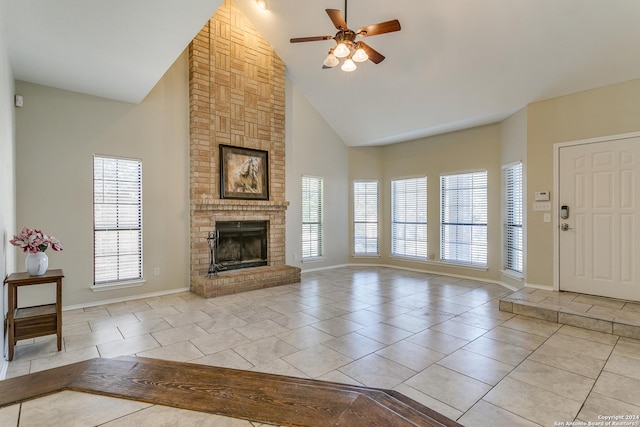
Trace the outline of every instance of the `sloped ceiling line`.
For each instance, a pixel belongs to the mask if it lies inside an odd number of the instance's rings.
[[[233,0],[286,63],[288,76],[348,146],[387,144],[500,121],[529,103],[640,77],[640,55],[636,54],[640,41],[640,3],[636,0],[561,0],[490,0],[479,2],[456,0],[350,0],[349,5],[349,26],[354,28],[398,18],[403,28],[398,32],[366,38],[369,45],[387,57],[378,66],[368,61],[351,74],[337,69],[322,70],[322,62],[334,41],[289,44],[290,37],[331,34],[336,32],[324,9],[344,9],[344,0],[305,2],[297,0],[270,0],[267,12],[258,8],[254,0]],[[141,102],[218,7],[223,0],[191,0],[187,6],[181,0],[113,0],[108,2],[69,0],[0,0],[0,14],[4,24],[11,65],[17,79],[137,104]]]

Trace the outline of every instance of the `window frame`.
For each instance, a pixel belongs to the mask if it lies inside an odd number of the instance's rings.
[[[442,262],[478,268],[488,268],[488,173],[486,169],[472,171],[451,173],[440,175],[440,261]],[[445,182],[454,177],[459,179],[467,176],[471,176],[471,187],[459,186],[445,189]],[[458,194],[470,191],[472,196],[471,205],[464,205]],[[449,227],[453,227],[457,236],[468,234],[470,238],[457,238],[453,241],[450,237]],[[483,200],[476,201],[474,197],[477,191],[484,189]],[[461,250],[465,246],[469,247],[468,256],[462,256]],[[455,197],[449,202],[451,192],[456,192]],[[482,182],[476,184],[476,177],[481,177]],[[471,209],[471,220],[467,219],[469,214],[468,208]],[[447,220],[453,215],[457,220]],[[450,209],[456,206],[455,213]],[[453,257],[447,255],[454,252]],[[474,243],[479,238],[481,242]],[[448,247],[452,244],[456,247]]]
[[[391,180],[391,256],[401,258],[414,260],[427,261],[428,257],[428,180],[426,175],[416,177],[398,178]],[[406,209],[408,200],[406,188],[403,195],[398,195],[396,185],[401,183],[406,186],[408,184],[416,184],[415,193],[424,190],[423,198],[414,197],[415,203],[414,211],[403,210],[397,201],[404,202]],[[396,237],[396,233],[403,233],[402,238]],[[406,238],[407,234],[413,234],[413,238]],[[398,217],[398,215],[406,217],[403,219]],[[401,250],[400,246],[404,246],[404,251]],[[399,201],[397,197],[404,197]],[[424,211],[419,209],[424,206]],[[418,186],[424,187],[419,189]],[[407,221],[407,216],[410,217]]]
[[[519,277],[524,276],[524,184],[524,179],[522,162],[515,162],[502,166],[503,197],[502,215],[503,237],[503,259],[502,261],[504,272]],[[515,178],[518,182],[513,185],[520,187],[515,190],[518,193],[514,195],[514,189],[510,183],[514,179],[509,176],[513,173],[520,175]],[[513,234],[512,229],[520,230],[519,231],[515,244],[510,238]],[[512,251],[519,252],[519,256],[512,256]],[[516,267],[513,262],[511,262],[515,258]],[[514,205],[516,212],[512,212]]]
[[[139,286],[144,282],[143,277],[143,174],[142,159],[93,154],[93,267],[92,290],[102,290],[117,287]],[[110,197],[104,189],[106,183],[104,168],[101,178],[97,179],[97,164],[99,160],[115,162],[121,167],[128,164],[134,171],[130,177],[137,175],[137,179],[126,180],[118,178],[114,181],[117,187],[129,183],[129,198],[136,203],[126,203],[122,202],[110,203],[105,202],[105,198]],[[131,240],[133,247],[137,246],[137,250],[128,252],[122,247],[127,243],[122,243],[119,233],[132,231],[137,234],[137,238]],[[118,237],[115,251],[112,255],[108,255],[108,249],[99,247],[110,242],[98,236],[115,233]],[[99,266],[105,258],[115,257],[115,264],[106,264],[108,269],[115,269],[115,279],[107,279],[105,274],[100,274],[99,270],[104,268]],[[105,205],[115,205],[116,218],[114,223],[106,217],[108,213]],[[127,269],[122,261],[126,257],[134,258],[133,267]],[[121,191],[121,187],[111,191],[110,195],[120,200]],[[127,210],[125,206],[131,207],[130,211],[135,213],[121,214]],[[102,194],[102,202],[98,202],[99,194]],[[128,225],[124,225],[128,221],[132,222]],[[103,191],[97,191],[100,186]],[[100,239],[104,244],[99,244]]]
[[[302,201],[301,205],[302,215],[302,233],[301,237],[302,251],[302,260],[307,261],[324,259],[324,229],[323,225],[324,203],[324,178],[322,177],[307,175],[302,175]],[[306,180],[313,180],[318,184],[319,188],[314,192],[319,196],[315,201],[317,205],[316,209],[307,211],[310,206],[305,206],[305,203],[311,203],[311,191],[305,183]],[[312,226],[317,225],[316,233],[317,239],[305,239],[305,234],[310,235],[314,234],[314,231],[311,229],[307,231],[305,226]],[[307,220],[304,218],[309,218],[313,216],[316,221]],[[305,248],[309,245],[313,245],[313,247]],[[307,201],[304,200],[307,196]]]
[[[380,198],[379,183],[377,180],[354,180],[352,185],[353,197],[353,257],[375,257],[380,255],[380,226],[379,222],[380,214],[379,209],[380,207],[379,202]],[[357,207],[360,199],[364,198],[364,216],[359,216]],[[356,251],[359,245],[355,242],[359,239],[364,241],[365,250],[360,252]],[[364,229],[364,234],[359,237],[358,229],[360,224]],[[369,233],[374,226],[375,228],[375,238],[369,237]],[[364,193],[361,193],[356,187],[360,185],[364,186]],[[375,185],[375,196],[372,196],[370,186]],[[369,245],[375,245],[375,252],[369,250]],[[375,209],[372,209],[369,203],[375,203]],[[375,200],[370,202],[370,197],[375,197]]]

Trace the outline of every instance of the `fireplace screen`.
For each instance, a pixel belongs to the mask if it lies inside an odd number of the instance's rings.
[[[243,268],[267,265],[268,261],[267,252],[267,221],[220,221],[215,223],[217,242],[215,253],[215,262],[223,269],[229,270]]]

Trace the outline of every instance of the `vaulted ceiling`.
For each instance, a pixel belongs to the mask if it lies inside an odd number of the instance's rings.
[[[366,43],[387,57],[381,64],[365,63],[349,74],[337,69],[321,69],[324,58],[335,42],[329,41],[289,44],[290,37],[333,35],[336,31],[324,10],[328,8],[344,10],[344,0],[307,1],[293,0],[270,0],[267,12],[256,7],[255,0],[233,0],[237,5],[286,62],[288,77],[349,146],[392,143],[499,121],[529,103],[640,77],[640,2],[636,0],[350,0],[347,21],[352,29],[397,18],[403,29],[398,32],[366,38]],[[16,79],[129,102],[140,103],[219,6],[223,0],[84,0],[0,0],[0,20]]]

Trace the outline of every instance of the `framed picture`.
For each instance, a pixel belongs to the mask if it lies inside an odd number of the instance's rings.
[[[223,199],[243,199],[268,200],[269,196],[269,186],[268,179],[269,175],[268,164],[268,152],[266,151],[243,148],[224,145],[220,145],[220,197]]]

